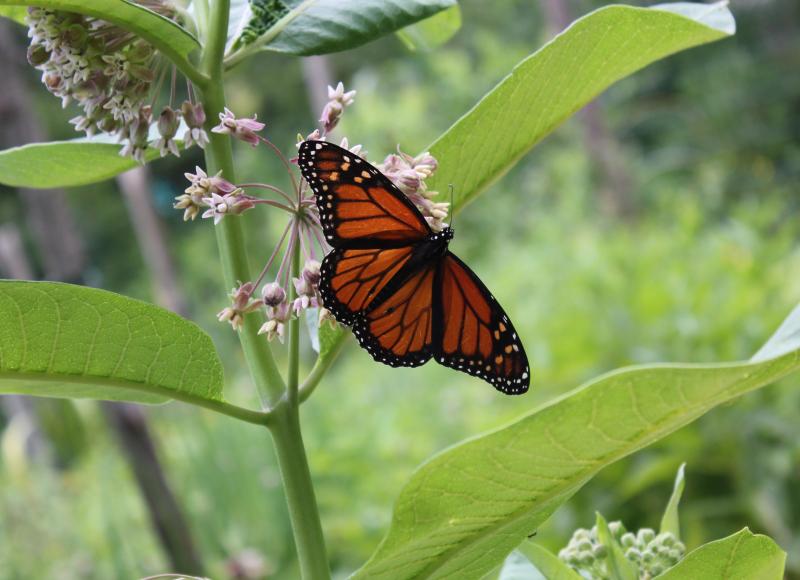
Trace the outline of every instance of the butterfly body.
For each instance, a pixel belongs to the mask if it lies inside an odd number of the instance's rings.
[[[338,321],[351,326],[359,343],[376,361],[393,366],[420,366],[432,358],[441,364],[486,380],[505,394],[526,393],[530,381],[528,361],[518,336],[508,317],[480,279],[448,248],[454,232],[448,227],[438,232],[433,231],[413,203],[376,169],[355,154],[327,142],[307,141],[301,144],[298,161],[302,172],[314,192],[325,237],[333,249],[322,262],[320,288],[323,303]]]

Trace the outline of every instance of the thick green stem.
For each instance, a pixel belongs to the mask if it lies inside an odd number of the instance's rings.
[[[202,67],[209,80],[198,88],[208,118],[206,127],[210,141],[205,152],[207,172],[211,174],[221,170],[228,181],[235,181],[231,142],[229,136],[210,132],[219,113],[224,109],[225,103],[223,84],[222,58],[225,44],[229,6],[228,0],[218,0],[213,3],[207,33],[208,43],[203,54]],[[277,404],[284,391],[284,384],[267,344],[257,333],[260,322],[258,313],[246,315],[240,338],[248,366],[261,398],[263,407],[268,408]],[[250,279],[249,263],[245,246],[241,218],[231,216],[223,220],[215,228],[227,288],[232,288]]]
[[[330,580],[330,573],[318,509],[300,428],[299,411],[297,405],[288,404],[276,409],[274,420],[269,426],[273,436],[298,554],[302,578],[310,580]]]
[[[290,405],[294,406],[298,406],[299,364],[299,345],[300,325],[299,316],[292,318],[289,322],[288,365],[287,388],[287,395]],[[299,237],[301,234],[296,222],[294,235],[295,237],[295,242],[291,259],[291,276],[296,277],[301,276],[300,269],[300,258],[301,246]],[[298,294],[293,284],[290,284],[290,294],[289,292],[290,303],[296,299]]]
[[[297,396],[299,345],[299,325],[295,320],[290,323],[290,359],[288,396],[286,387],[279,373],[266,340],[257,335],[259,321],[256,313],[245,316],[244,324],[239,336],[251,375],[258,389],[264,406],[272,408],[268,425],[273,437],[295,539],[302,576],[308,580],[328,580],[330,575],[322,530],[309,468],[301,435]],[[208,119],[206,129],[210,130],[225,104],[223,85],[223,56],[226,38],[230,0],[211,0],[210,7],[206,43],[202,59],[202,70],[209,80],[198,86]],[[240,217],[228,216],[215,228],[227,287],[233,287],[251,279]],[[210,142],[206,149],[207,172],[221,171],[230,182],[235,180],[231,145],[229,136],[209,132]],[[293,260],[294,271],[299,270],[299,254],[295,253]],[[299,252],[299,240],[295,245]]]

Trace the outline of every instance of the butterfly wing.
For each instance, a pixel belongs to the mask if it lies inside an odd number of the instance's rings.
[[[517,334],[507,315],[480,279],[454,254],[448,252],[441,261],[439,274],[437,320],[435,324],[434,355],[437,361],[444,365],[483,378],[505,394],[521,394],[527,391],[530,383],[530,371],[527,357]]]
[[[333,247],[355,248],[394,247],[411,244],[423,240],[433,232],[418,209],[395,185],[378,170],[362,158],[345,149],[324,141],[305,141],[300,145],[298,161],[302,174],[314,192],[326,241]]]
[[[375,298],[403,268],[412,256],[413,246],[382,249],[377,248],[359,249],[348,249],[336,248],[327,255],[321,264],[320,293],[324,304],[333,314],[336,320],[345,324],[352,325],[359,313],[368,309]]]
[[[375,299],[375,303],[367,312],[359,315],[353,326],[353,331],[361,346],[367,350],[376,361],[393,366],[420,366],[429,360],[432,355],[431,349],[433,330],[433,300],[437,277],[438,265],[435,261],[412,273],[395,289],[389,287]]]

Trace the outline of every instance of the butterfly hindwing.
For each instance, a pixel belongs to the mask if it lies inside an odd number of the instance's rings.
[[[500,305],[479,278],[458,258],[448,251],[440,265],[439,303],[441,309],[437,317],[435,342],[436,350],[434,354],[439,363],[484,379],[506,394],[521,394],[527,391],[530,381],[530,371],[527,357],[520,340],[510,320]]]
[[[413,249],[410,245],[405,247],[381,249],[376,248],[362,249],[346,249],[336,248],[325,257],[321,267],[320,290],[324,304],[333,314],[336,320],[345,324],[352,325],[357,315],[369,308],[375,298],[408,262],[412,255]]]
[[[393,366],[419,366],[431,359],[431,348],[433,333],[433,300],[437,275],[437,265],[432,263],[412,273],[391,293],[356,319],[353,329],[359,344],[369,352],[376,361]]]
[[[300,145],[298,161],[301,171],[315,195],[324,234],[328,243],[334,247],[368,247],[411,244],[425,239],[432,232],[421,213],[395,185],[378,170],[366,161],[345,149],[324,141],[305,141]]]

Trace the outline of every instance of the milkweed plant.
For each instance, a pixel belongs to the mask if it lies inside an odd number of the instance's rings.
[[[296,150],[284,151],[276,144],[293,140],[270,132],[269,119],[258,119],[256,111],[234,111],[226,104],[226,81],[240,63],[269,50],[296,57],[342,51],[394,33],[410,47],[434,50],[456,32],[461,18],[456,0],[337,1],[151,0],[36,1],[0,0],[0,14],[28,27],[28,62],[40,72],[43,86],[75,114],[71,123],[83,136],[72,141],[17,147],[0,152],[0,183],[31,188],[83,185],[194,147],[202,149],[204,163],[184,168],[186,190],[175,192],[175,206],[189,226],[214,228],[221,266],[218,319],[237,334],[260,409],[232,405],[224,398],[222,366],[210,337],[195,324],[158,307],[98,289],[46,282],[0,281],[0,393],[118,400],[146,404],[177,400],[267,428],[275,448],[302,578],[331,578],[321,522],[301,431],[300,406],[319,387],[350,333],[324,309],[319,293],[320,263],[328,250],[314,198],[296,167]],[[744,530],[702,546],[686,546],[681,538],[676,508],[684,485],[682,469],[659,529],[630,530],[599,515],[594,527],[577,529],[566,546],[544,545],[531,533],[604,467],[656,441],[722,403],[775,381],[800,368],[799,316],[792,316],[749,361],[705,365],[679,364],[633,367],[605,375],[538,409],[520,398],[518,419],[505,427],[449,447],[417,469],[400,493],[386,537],[353,578],[511,578],[522,565],[534,577],[621,579],[725,577],[782,578],[785,553],[769,538]],[[555,127],[614,82],[668,55],[733,35],[735,24],[726,4],[675,3],[645,8],[611,5],[584,16],[525,59],[422,153],[390,152],[377,166],[418,207],[434,231],[483,192]],[[280,160],[292,188],[250,181],[237,170],[233,142],[238,140]],[[357,91],[340,83],[328,88],[327,101],[316,122],[298,128],[297,142],[327,139],[357,98]],[[284,225],[270,249],[247,255],[244,220]],[[368,155],[353,133],[335,141],[358,156]],[[287,367],[280,368],[271,350],[277,340],[288,345]],[[315,362],[301,360],[301,339],[312,342]],[[452,205],[436,193],[451,186]],[[46,172],[29,170],[44,159]]]

